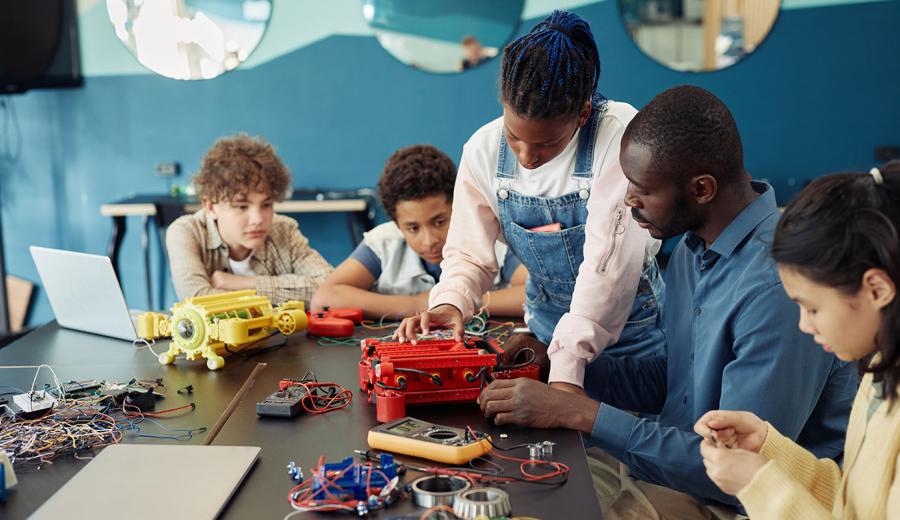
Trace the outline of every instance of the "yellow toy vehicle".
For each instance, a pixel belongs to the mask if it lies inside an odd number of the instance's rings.
[[[207,366],[211,371],[224,367],[224,358],[220,355],[228,351],[235,352],[248,347],[278,331],[287,336],[305,329],[308,322],[303,301],[289,301],[274,309],[268,298],[257,295],[255,290],[243,290],[218,294],[188,298],[173,305],[171,317],[158,313],[143,313],[138,318],[138,337],[148,340],[167,337],[173,338],[167,351],[159,355],[158,359],[161,364],[171,364],[179,353],[184,353],[188,361],[202,357],[207,360]]]

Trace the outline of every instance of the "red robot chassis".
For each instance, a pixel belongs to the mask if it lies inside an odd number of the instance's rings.
[[[361,342],[362,355],[359,364],[359,377],[360,389],[367,394],[368,402],[375,403],[378,422],[387,422],[406,416],[405,405],[469,402],[476,401],[486,381],[522,377],[539,378],[539,367],[535,364],[504,366],[502,351],[494,345],[481,340],[475,342],[448,340],[419,340],[415,345],[408,343],[386,342],[375,339],[366,339]]]

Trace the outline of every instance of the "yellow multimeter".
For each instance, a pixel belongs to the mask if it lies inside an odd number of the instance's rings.
[[[418,457],[448,464],[461,464],[488,453],[491,449],[490,438],[486,434],[475,432],[474,439],[472,434],[463,429],[433,424],[417,419],[406,417],[373,427],[368,434],[368,443],[370,448]]]

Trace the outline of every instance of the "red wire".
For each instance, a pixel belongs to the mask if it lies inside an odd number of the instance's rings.
[[[348,390],[336,383],[326,382],[311,384],[297,383],[306,389],[307,395],[301,400],[301,404],[307,413],[316,415],[338,410],[345,408],[351,403],[353,395],[351,391]],[[334,395],[327,397],[314,394],[314,389],[339,389]]]
[[[445,475],[454,476],[466,479],[468,481],[474,486],[480,481],[489,482],[512,482],[516,479],[509,477],[502,477],[487,475],[479,473],[470,472],[437,467],[429,467],[424,469],[425,471],[432,474],[439,475]]]
[[[540,481],[567,474],[570,469],[566,464],[559,462],[536,459],[536,460],[516,458],[503,455],[492,449],[490,454],[504,460],[514,461],[520,463],[520,471],[525,478],[530,481]],[[549,473],[538,475],[526,471],[527,465],[548,465],[556,469]]]
[[[150,417],[157,417],[168,414],[187,409],[195,409],[196,405],[193,403],[183,406],[166,410],[155,412],[142,412],[136,405],[127,404],[123,402],[121,408],[125,416],[130,417],[141,417],[145,416]],[[137,412],[129,412],[125,407],[137,409]]]
[[[183,410],[190,408],[191,409],[195,409],[195,404],[191,402],[191,404],[179,407],[161,411],[157,412],[143,412],[143,415],[153,417],[159,417],[159,416]]]

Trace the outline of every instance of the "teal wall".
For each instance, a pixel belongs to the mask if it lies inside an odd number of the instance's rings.
[[[490,47],[502,47],[518,22],[523,9],[524,0],[492,0],[488,3],[481,0],[430,0],[426,3],[419,0],[363,0],[363,4],[374,11],[369,25],[374,29],[379,29],[423,37],[455,44],[459,44],[466,35],[477,35],[482,45]]]
[[[463,143],[477,127],[501,113],[496,99],[498,60],[461,75],[438,75],[407,68],[389,56],[355,19],[315,37],[293,50],[272,46],[304,23],[321,27],[307,18],[287,19],[301,2],[276,1],[273,21],[260,52],[266,57],[211,81],[181,82],[141,72],[117,46],[114,35],[101,33],[103,1],[84,11],[81,31],[87,80],[81,89],[34,91],[10,99],[0,110],[0,194],[8,272],[38,282],[27,248],[32,244],[104,253],[112,222],[99,215],[99,205],[137,193],[165,191],[167,183],[153,175],[153,164],[163,160],[179,160],[188,174],[196,170],[203,153],[218,136],[243,131],[264,136],[273,142],[294,174],[295,186],[348,188],[373,186],[384,160],[395,148],[415,142],[432,143],[458,158]],[[867,169],[872,165],[874,145],[900,143],[899,63],[896,24],[900,17],[900,0],[822,6],[820,1],[791,10],[787,1],[769,37],[753,55],[725,71],[702,74],[669,71],[641,53],[625,34],[613,0],[575,7],[593,26],[603,62],[602,92],[640,107],[663,89],[687,82],[717,93],[732,109],[743,134],[748,168],[754,176],[772,180],[783,203],[807,180],[834,170]],[[342,216],[301,216],[301,228],[331,262],[339,262],[352,250]],[[122,259],[122,280],[130,307],[146,307],[139,239],[140,219],[130,218]],[[30,321],[40,324],[53,316],[41,290]],[[539,20],[525,19],[518,31],[523,32]],[[328,4],[355,8],[356,2],[336,1]],[[158,255],[153,265],[154,278],[160,276]],[[5,152],[21,143],[19,156]],[[543,17],[529,2],[525,11]],[[132,71],[117,73],[125,63]]]

